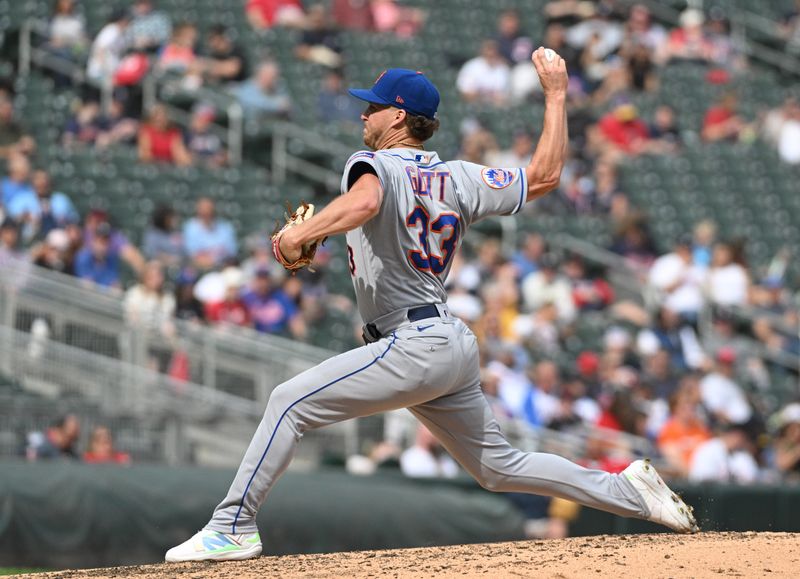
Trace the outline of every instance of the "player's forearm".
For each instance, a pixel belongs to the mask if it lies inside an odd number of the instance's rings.
[[[378,199],[364,193],[352,192],[338,197],[321,211],[309,220],[296,227],[289,229],[286,233],[287,241],[293,245],[298,246],[334,235],[352,230],[362,225],[377,214],[379,207]]]
[[[542,196],[558,186],[562,169],[566,158],[568,140],[565,95],[551,95],[546,99],[543,129],[535,152],[530,163],[526,168],[526,175],[528,183],[528,189],[527,202]]]

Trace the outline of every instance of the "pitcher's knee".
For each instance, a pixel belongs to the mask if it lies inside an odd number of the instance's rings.
[[[480,486],[487,490],[494,492],[501,492],[504,490],[508,480],[506,476],[500,473],[493,471],[482,471],[475,476],[476,479]]]
[[[302,394],[295,389],[291,387],[291,383],[285,383],[274,389],[270,396],[265,413],[264,419],[271,422],[279,421],[289,426],[299,435],[313,427],[303,419],[297,405],[302,404]]]

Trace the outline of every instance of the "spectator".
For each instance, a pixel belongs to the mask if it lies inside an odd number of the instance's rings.
[[[140,161],[146,163],[157,162],[175,164],[181,166],[186,166],[192,164],[192,158],[183,141],[183,136],[179,128],[171,124],[165,106],[161,104],[156,104],[151,108],[146,122],[141,125],[138,136],[138,152]]]
[[[220,265],[227,259],[235,256],[238,249],[234,229],[230,222],[217,218],[214,201],[209,198],[203,197],[198,200],[196,206],[196,216],[185,223],[183,230],[183,236],[186,253],[196,267],[201,270],[207,270]]]
[[[113,440],[110,430],[104,426],[97,426],[92,431],[89,443],[89,448],[83,455],[83,462],[90,464],[110,464],[129,465],[131,462],[130,454],[114,449]]]
[[[211,128],[216,116],[216,111],[213,105],[198,103],[193,109],[188,130],[186,136],[186,146],[191,157],[202,165],[213,168],[218,168],[227,164],[227,154],[221,138],[215,133],[211,133]]]
[[[505,150],[489,152],[486,156],[488,164],[495,167],[504,167],[511,168],[527,166],[531,159],[534,151],[534,135],[528,131],[522,130],[514,132],[512,143],[510,148]]]
[[[712,248],[716,240],[717,230],[716,224],[712,221],[708,219],[698,222],[695,226],[693,232],[693,239],[692,260],[696,267],[707,269],[711,264],[712,252]]]
[[[50,52],[57,57],[72,63],[76,63],[84,57],[88,44],[84,18],[75,11],[75,0],[55,0],[53,8],[53,14],[49,23],[49,37],[47,47]],[[60,77],[60,81],[67,85],[68,80]]]
[[[648,128],[651,141],[648,146],[648,152],[655,154],[675,153],[680,147],[682,143],[682,138],[677,123],[674,109],[668,105],[661,104],[656,108],[653,122],[649,124]]]
[[[172,26],[169,16],[165,13],[155,9],[153,0],[133,0],[133,19],[126,33],[126,38],[128,45],[137,50],[143,50],[147,52],[154,53],[167,42],[172,31]]]
[[[638,109],[631,103],[623,102],[615,107],[612,111],[601,118],[597,125],[598,135],[601,144],[599,149],[634,156],[644,152],[650,136],[647,125],[639,116]]]
[[[4,266],[11,263],[20,263],[28,260],[25,253],[18,248],[20,235],[19,230],[19,226],[13,219],[6,217],[0,224],[0,266]]]
[[[26,455],[29,461],[60,458],[73,460],[78,459],[78,454],[75,448],[80,432],[80,422],[75,414],[67,414],[53,422],[44,432],[33,432],[28,434],[28,444],[26,450]]]
[[[345,88],[343,73],[339,70],[331,70],[326,73],[323,82],[322,88],[318,97],[318,116],[323,123],[330,124],[335,123],[348,124],[359,123],[362,109],[357,100],[352,98]]]
[[[525,235],[521,248],[516,252],[512,258],[512,262],[517,269],[517,279],[522,280],[539,269],[539,264],[546,251],[547,246],[544,237],[538,233],[529,233]]]
[[[207,38],[207,48],[198,64],[206,83],[212,85],[221,85],[233,82],[243,82],[248,76],[248,62],[244,52],[231,38],[228,30],[224,27],[219,25],[211,28]]]
[[[127,238],[123,233],[111,227],[108,215],[105,211],[96,209],[89,212],[85,220],[82,246],[87,247],[92,246],[95,236],[102,233],[109,237],[110,245],[110,252],[123,260],[137,275],[144,270],[145,261],[140,251]],[[68,233],[72,230],[69,224],[66,229]]]
[[[719,242],[714,247],[711,265],[709,269],[707,281],[707,289],[710,301],[714,304],[725,307],[740,306],[745,306],[748,302],[750,283],[748,272],[741,264],[735,261],[734,249],[730,244]]]
[[[414,37],[423,24],[425,19],[425,13],[417,8],[398,6],[396,0],[370,0],[373,26],[377,32],[393,33],[402,38],[409,38]]]
[[[777,141],[778,150],[780,157],[784,162],[795,165],[800,164],[800,103],[794,99],[787,99],[784,108],[784,120],[779,129]]]
[[[10,161],[15,154],[22,154],[26,155],[32,153],[35,148],[35,143],[33,139],[25,133],[21,125],[14,120],[14,108],[10,95],[0,91],[0,160],[7,159]]]
[[[671,253],[666,254],[656,259],[649,273],[648,284],[658,292],[660,303],[690,321],[696,321],[704,302],[702,290],[705,279],[705,271],[695,266],[692,260],[692,239],[687,236],[681,236],[676,242]]]
[[[32,255],[33,262],[36,266],[67,275],[74,275],[74,255],[70,250],[70,243],[68,234],[63,229],[53,229],[46,236],[44,240],[38,247],[34,248]]]
[[[593,182],[592,186],[593,190],[592,201],[594,211],[604,214],[610,214],[615,201],[622,193],[618,178],[617,166],[607,159],[600,158],[596,160],[594,167]]]
[[[493,40],[484,40],[481,45],[481,50],[478,56],[466,62],[458,73],[457,82],[457,87],[463,99],[470,102],[477,102],[491,104],[495,106],[503,106],[508,100],[510,88],[510,70],[499,51],[497,42]]]
[[[299,43],[295,49],[295,54],[298,58],[332,68],[338,68],[342,65],[341,48],[338,38],[338,31],[331,26],[326,8],[323,4],[316,4],[309,9],[306,28],[302,33]]]
[[[528,63],[534,47],[532,40],[521,31],[520,20],[518,12],[512,9],[502,11],[497,20],[497,31],[494,38],[497,44],[499,52],[510,67],[520,63]],[[544,45],[557,51],[557,49],[548,43]]]
[[[99,102],[92,100],[87,100],[78,104],[78,108],[74,115],[67,122],[62,139],[62,143],[65,147],[82,146],[94,146],[100,136],[106,128],[106,124],[101,114]]]
[[[175,308],[175,300],[173,295],[165,290],[163,266],[159,261],[150,261],[145,266],[138,283],[127,290],[124,295],[123,304],[126,322],[131,326],[169,336],[175,332],[172,323]]]
[[[121,289],[120,270],[120,254],[111,246],[111,226],[105,222],[98,225],[90,242],[83,247],[77,254],[75,262],[75,274],[78,278],[92,282],[100,286]]]
[[[36,195],[33,199],[34,203],[30,210],[34,231],[39,238],[43,238],[54,229],[64,229],[68,223],[78,223],[81,219],[70,198],[59,191],[54,192],[50,176],[45,170],[39,169],[33,172],[32,184]]]
[[[573,302],[579,311],[602,311],[614,301],[614,292],[611,286],[600,276],[592,277],[588,275],[584,262],[578,255],[572,255],[564,262],[563,271],[571,286]]]
[[[18,199],[22,199],[36,197],[30,179],[30,172],[31,174],[30,162],[27,157],[18,153],[11,156],[8,160],[8,164],[7,169],[8,175],[0,181],[0,188],[2,191],[2,196],[0,200],[6,212],[10,212],[14,206]],[[23,217],[21,211],[19,217]]]
[[[656,251],[651,237],[647,229],[645,220],[639,215],[633,214],[622,220],[618,225],[610,249],[613,252],[623,257],[634,271],[646,271],[650,268],[656,257]]]
[[[663,305],[659,310],[653,324],[640,332],[637,338],[637,348],[640,353],[645,356],[654,354],[660,349],[667,351],[670,357],[670,363],[677,371],[684,372],[690,369],[700,368],[705,362],[705,356],[694,329],[682,319],[678,313]]]
[[[178,267],[181,263],[184,255],[183,238],[178,226],[178,216],[171,206],[164,204],[159,204],[153,212],[151,223],[145,231],[143,237],[142,252],[147,260],[156,260],[172,268]]]
[[[246,118],[255,120],[262,116],[269,117],[288,117],[291,107],[291,100],[282,78],[279,65],[274,60],[265,60],[259,64],[253,77],[244,82],[231,91],[243,107]]]
[[[688,378],[681,383],[681,388],[670,398],[670,417],[659,432],[657,440],[658,448],[671,467],[682,477],[688,476],[692,457],[696,449],[703,443],[711,438],[711,433],[700,412],[698,387],[695,380]]]
[[[576,318],[576,309],[569,280],[559,273],[559,264],[554,255],[550,254],[542,257],[539,263],[539,270],[526,277],[522,282],[522,294],[525,307],[529,310],[536,310],[549,302],[556,306],[559,323],[565,325],[571,323]]]
[[[647,48],[650,52],[657,53],[662,50],[667,40],[667,34],[664,28],[659,24],[653,22],[650,11],[644,4],[636,4],[631,7],[628,18],[626,22],[626,27],[630,40],[635,44],[641,45]]]
[[[175,291],[175,319],[197,323],[204,323],[206,319],[205,309],[203,304],[194,294],[194,290],[197,279],[196,274],[190,269],[186,269],[179,274],[176,280]]]
[[[588,50],[593,52],[596,57],[601,60],[614,53],[621,45],[623,38],[623,29],[621,25],[611,19],[611,11],[608,6],[601,3],[596,6],[589,8],[590,12],[576,24],[567,29],[567,43],[574,48],[583,50],[584,55]]]
[[[531,313],[518,315],[512,323],[512,331],[516,340],[522,343],[528,351],[553,356],[557,355],[559,351],[559,340],[558,309],[553,302],[545,301],[542,305]]]
[[[736,353],[731,347],[724,347],[717,352],[715,369],[705,376],[700,383],[700,391],[702,403],[715,422],[719,424],[738,424],[743,425],[751,421],[753,417],[753,410],[742,388],[735,380],[735,373]]]
[[[139,126],[138,120],[132,117],[130,112],[126,108],[126,102],[119,98],[113,98],[111,102],[108,116],[103,118],[101,122],[102,129],[95,142],[96,147],[101,148],[107,148],[117,144],[133,144],[137,138]]]
[[[706,63],[713,57],[714,49],[712,41],[706,34],[703,28],[705,17],[702,11],[690,7],[680,14],[680,27],[671,31],[667,41],[662,50],[657,56],[658,60],[661,64],[676,60]]]
[[[289,334],[297,339],[303,338],[306,331],[302,319],[296,306],[283,290],[278,287],[273,287],[270,277],[270,271],[266,269],[259,269],[255,273],[251,289],[242,295],[242,300],[248,311],[248,317],[252,320],[254,328],[259,332],[277,334]]]
[[[562,413],[562,405],[559,398],[561,377],[557,366],[553,361],[543,360],[533,368],[532,377],[532,386],[524,404],[524,417],[530,425],[546,427],[561,417]]]
[[[183,76],[196,68],[197,56],[195,52],[195,46],[197,39],[197,29],[193,24],[185,22],[178,24],[173,28],[170,39],[159,52],[157,67],[161,72],[177,74]]]
[[[796,402],[786,405],[778,414],[778,431],[774,443],[774,464],[778,471],[788,480],[797,481],[800,477],[800,404]]]
[[[101,85],[110,82],[122,59],[128,46],[125,33],[130,23],[130,16],[128,12],[123,10],[115,10],[108,22],[100,31],[92,43],[87,64],[87,75],[90,81]]]
[[[714,482],[747,484],[755,482],[759,476],[759,470],[758,465],[752,455],[747,449],[752,445],[745,430],[737,424],[730,424],[721,428],[718,435],[702,444],[696,449],[692,457],[689,472],[689,480],[694,483],[707,482]]]
[[[736,112],[738,100],[735,94],[731,93],[727,93],[713,106],[707,110],[703,121],[703,125],[701,133],[702,138],[707,142],[728,141],[736,141],[739,139],[746,127],[746,123]]]
[[[400,467],[404,475],[411,478],[455,478],[459,472],[459,468],[457,464],[444,449],[441,444],[425,425],[419,423],[414,444],[405,450],[400,457]]]
[[[206,303],[205,316],[209,322],[229,327],[234,326],[250,327],[252,323],[247,306],[241,298],[241,290],[244,279],[241,270],[236,267],[227,267],[220,274],[223,290],[223,296],[221,300],[213,301]]]
[[[367,32],[374,31],[374,23],[370,4],[370,0],[333,0],[331,12],[334,20],[338,27],[343,28]]]
[[[264,30],[276,26],[282,26],[298,28],[304,24],[305,16],[301,0],[248,0],[245,9],[247,18],[251,26],[257,30]]]

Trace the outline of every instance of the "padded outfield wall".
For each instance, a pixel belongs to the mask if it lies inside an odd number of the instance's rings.
[[[34,463],[0,462],[0,566],[39,566],[53,568],[110,566],[161,561],[167,549],[185,539],[204,525],[217,502],[222,498],[234,473],[229,470],[138,465],[130,468],[62,463]],[[258,519],[266,554],[306,553],[502,541],[523,538],[523,517],[505,496],[489,493],[468,480],[450,482],[409,480],[392,471],[368,477],[353,477],[339,470],[324,470],[311,473],[287,473],[278,483]],[[681,489],[686,499],[695,506],[704,530],[753,530],[800,531],[800,487],[751,487],[702,486]],[[629,520],[584,508],[570,529],[573,535],[659,531],[650,523]]]

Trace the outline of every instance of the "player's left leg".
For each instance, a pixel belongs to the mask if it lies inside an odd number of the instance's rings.
[[[545,453],[529,453],[513,448],[505,438],[479,385],[477,349],[473,356],[464,362],[472,376],[471,385],[410,409],[431,431],[458,462],[486,489],[503,492],[522,492],[559,497],[622,516],[652,520],[683,532],[696,531],[696,524],[690,510],[663,482],[652,467],[643,461],[636,461],[623,474],[611,474],[603,471],[586,469],[562,457]],[[465,329],[465,343],[475,343],[471,333]]]

